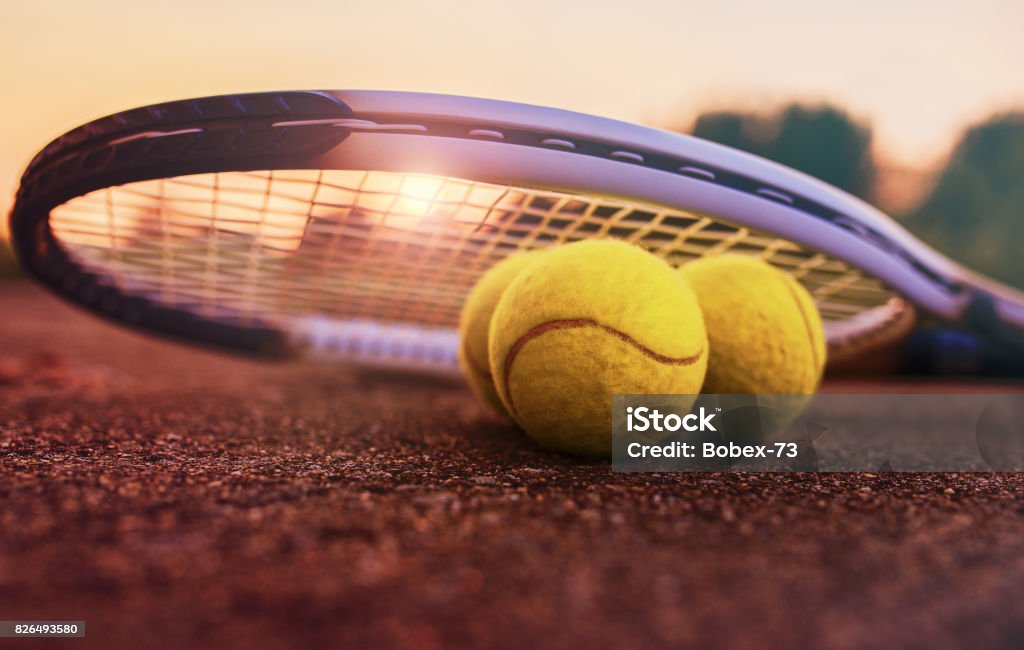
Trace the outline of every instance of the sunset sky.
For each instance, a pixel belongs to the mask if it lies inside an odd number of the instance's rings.
[[[339,1],[292,2],[188,0],[158,3],[95,0],[88,2],[6,2],[0,17],[0,73],[5,91],[0,107],[0,208],[6,213],[23,166],[49,139],[87,120],[138,105],[193,96],[248,91],[317,88],[397,89],[472,95],[556,106],[660,126],[688,127],[697,112],[714,107],[765,108],[793,98],[836,101],[874,124],[881,153],[905,166],[928,165],[945,152],[964,125],[998,110],[1024,106],[1024,39],[1020,38],[1024,6],[1019,0],[985,0],[955,3],[877,1],[833,3],[810,0],[703,2],[592,0],[477,2],[447,0],[351,2]]]

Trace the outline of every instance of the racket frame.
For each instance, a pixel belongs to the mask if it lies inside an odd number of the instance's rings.
[[[712,216],[772,234],[845,261],[884,282],[928,314],[987,337],[1024,347],[1024,294],[970,272],[929,248],[877,209],[816,179],[769,161],[693,137],[572,112],[499,101],[428,94],[374,91],[296,91],[199,98],[139,108],[96,120],[57,138],[34,158],[24,174],[10,219],[13,245],[29,272],[66,298],[104,316],[165,335],[268,356],[292,355],[294,344],[274,323],[249,323],[244,326],[209,319],[120,292],[74,262],[55,237],[48,219],[51,210],[72,198],[107,187],[160,178],[216,172],[286,169],[370,170],[442,176],[628,202]],[[858,331],[841,332],[832,338],[857,338]]]

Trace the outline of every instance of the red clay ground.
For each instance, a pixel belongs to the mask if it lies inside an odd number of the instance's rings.
[[[501,421],[485,413],[462,386],[389,383],[337,367],[263,364],[156,341],[94,320],[25,284],[0,287],[0,619],[86,619],[88,639],[0,641],[0,647],[78,648],[201,647],[568,647],[1021,647],[1024,643],[1024,475],[623,475],[603,463],[585,463],[543,452]]]

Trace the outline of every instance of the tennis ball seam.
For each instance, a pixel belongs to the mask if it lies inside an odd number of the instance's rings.
[[[815,370],[821,367],[814,341],[814,335],[815,331],[812,327],[807,314],[801,301],[789,282],[784,282],[787,292],[795,304],[803,322]]]
[[[514,360],[526,343],[548,332],[565,329],[596,327],[629,344],[642,354],[658,363],[669,365],[688,366],[698,362],[704,354],[705,350],[701,348],[692,356],[675,358],[660,354],[637,341],[626,333],[592,319],[581,318],[577,319],[563,319],[544,322],[533,327],[522,335],[510,346],[503,365],[502,382],[507,398],[509,411],[518,421],[519,416],[511,392],[509,381]]]

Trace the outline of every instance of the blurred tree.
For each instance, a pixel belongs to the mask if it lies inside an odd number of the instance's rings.
[[[874,199],[875,165],[871,149],[872,137],[870,127],[858,123],[843,110],[829,105],[813,106],[790,104],[776,114],[768,116],[726,111],[711,112],[698,116],[693,129],[694,135],[768,158],[802,171],[868,200]]]
[[[1010,113],[995,116],[967,131],[957,146],[934,188],[917,209],[906,216],[904,224],[925,240],[964,264],[1024,289],[1024,113]]]
[[[875,167],[871,147],[872,137],[870,128],[858,124],[842,110],[829,106],[811,108],[801,105],[792,105],[783,110],[777,135],[772,142],[768,155],[771,159],[809,174],[862,198],[872,199],[875,177]]]
[[[767,143],[762,139],[755,138],[757,123],[767,121],[755,115],[728,111],[718,111],[701,114],[697,119],[693,128],[693,134],[698,137],[762,156],[767,155]]]

